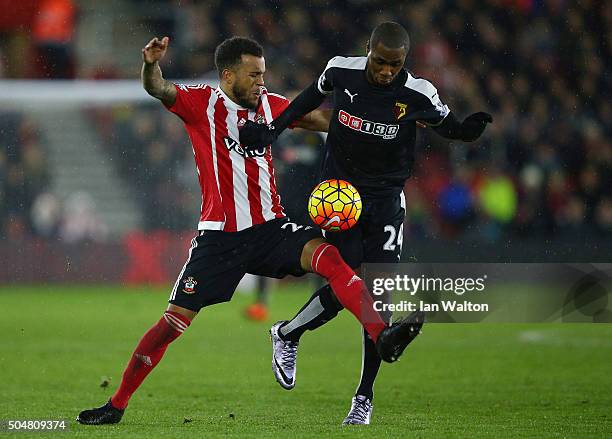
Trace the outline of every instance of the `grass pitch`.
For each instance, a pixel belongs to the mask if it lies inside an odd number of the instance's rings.
[[[309,294],[308,287],[282,284],[271,298],[272,319],[265,324],[249,322],[240,315],[250,298],[237,294],[232,302],[205,309],[181,338],[170,347],[165,357],[133,398],[121,424],[113,426],[80,426],[73,421],[80,410],[105,403],[118,384],[123,369],[139,337],[162,315],[167,295],[166,290],[105,287],[48,285],[0,288],[0,363],[1,377],[0,419],[65,419],[71,423],[67,432],[19,433],[15,437],[38,437],[55,436],[92,438],[221,437],[514,437],[612,437],[612,325],[576,324],[553,325],[427,324],[422,335],[410,346],[399,363],[383,366],[377,382],[372,426],[364,427],[341,427],[360,372],[360,341],[358,324],[347,312],[317,331],[305,334],[299,351],[297,388],[289,392],[277,386],[270,369],[270,348],[267,331],[273,321],[292,316]]]

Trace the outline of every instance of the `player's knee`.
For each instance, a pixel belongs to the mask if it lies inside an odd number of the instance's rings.
[[[197,314],[197,312],[175,305],[169,304],[168,309],[163,313],[163,318],[169,327],[177,331],[176,336],[182,334],[190,325],[193,319]]]
[[[310,271],[323,275],[325,278],[325,272],[329,270],[325,269],[333,267],[335,272],[337,269],[350,270],[350,268],[343,259],[338,249],[333,245],[327,242],[321,242],[314,250],[310,259]]]
[[[172,311],[168,310],[163,313],[163,319],[170,328],[167,329],[171,331],[171,327],[176,333],[175,337],[181,334],[189,327],[191,323],[191,319],[182,314]]]
[[[325,244],[327,242],[322,238],[316,238],[307,242],[303,247],[300,260],[302,268],[306,271],[314,271],[312,267],[312,261],[313,255],[317,249],[321,244]]]
[[[182,307],[173,304],[169,304],[166,311],[169,312],[176,313],[181,315],[188,319],[190,323],[196,316],[197,316],[198,312]]]

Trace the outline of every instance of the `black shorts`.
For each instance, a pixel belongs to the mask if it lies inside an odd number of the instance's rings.
[[[269,221],[238,232],[203,231],[193,239],[188,259],[178,277],[169,299],[169,303],[198,312],[204,306],[230,301],[236,288],[245,273],[277,278],[281,278],[289,275],[300,276],[306,273],[301,267],[300,257],[305,244],[314,238],[323,238],[320,229],[293,223],[288,217]]]
[[[370,197],[366,194],[362,194],[363,207],[362,214],[358,222],[353,228],[343,232],[329,232],[325,233],[326,240],[338,248],[344,260],[353,268],[357,268],[363,263],[396,263],[400,261],[403,239],[403,224],[405,216],[405,201],[403,193],[397,195],[384,197]]]

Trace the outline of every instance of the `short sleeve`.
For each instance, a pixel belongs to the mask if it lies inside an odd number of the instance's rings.
[[[436,87],[430,82],[425,79],[413,76],[409,73],[405,86],[421,94],[422,98],[419,100],[418,109],[415,115],[415,119],[420,120],[432,126],[439,125],[450,112],[448,106],[443,103],[440,98]]]
[[[204,118],[206,114],[212,89],[208,85],[204,84],[192,85],[174,84],[177,91],[177,95],[175,103],[171,106],[166,108],[171,112],[177,115],[186,123],[191,124],[195,123]]]
[[[273,119],[275,119],[289,106],[290,102],[286,97],[278,94],[268,93],[268,101],[269,101]]]
[[[450,112],[450,108],[442,102],[436,89],[432,86],[436,93],[429,98],[425,110],[426,117],[421,120],[425,121],[429,125],[434,126],[439,125]]]

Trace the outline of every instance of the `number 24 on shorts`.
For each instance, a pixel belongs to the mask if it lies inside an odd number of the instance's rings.
[[[388,225],[384,226],[384,232],[390,234],[383,246],[383,250],[388,251],[395,251],[398,246],[401,253],[402,246],[403,242],[403,224],[401,224],[398,232],[393,225]]]

